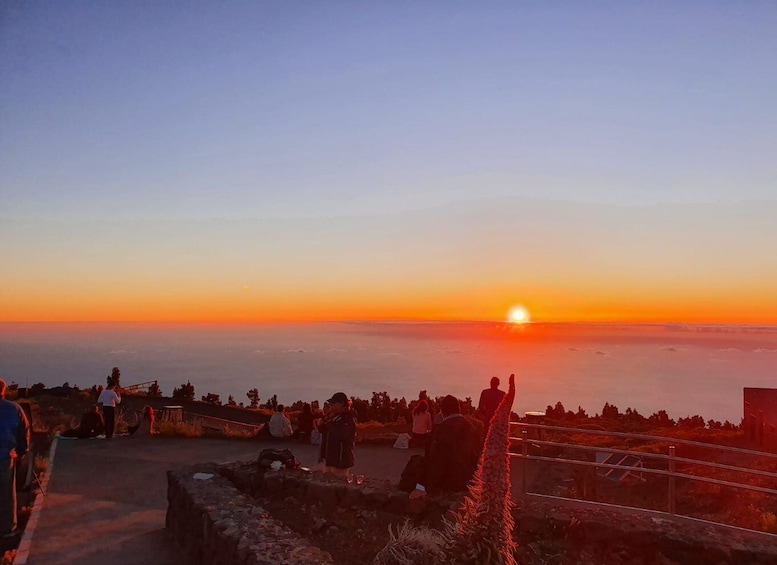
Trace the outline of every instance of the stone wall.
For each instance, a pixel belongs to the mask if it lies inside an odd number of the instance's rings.
[[[310,544],[291,530],[271,518],[254,500],[240,492],[232,482],[220,475],[217,465],[199,465],[180,471],[168,471],[168,507],[166,519],[166,529],[187,554],[187,562],[194,565],[203,564],[226,565],[282,564],[293,565],[317,563],[324,564],[333,564],[331,556]]]
[[[363,486],[349,485],[342,480],[296,471],[259,472],[254,462],[237,462],[225,465],[196,466],[182,471],[168,473],[168,500],[167,529],[188,554],[192,563],[236,564],[273,563],[333,563],[333,558],[270,517],[254,497],[318,506],[334,511],[348,509],[352,514],[393,515],[396,523],[409,515],[419,522],[435,526],[446,513],[459,507],[461,497],[413,501],[387,481],[367,479]],[[571,505],[556,501],[518,501],[514,514],[520,562],[535,563],[538,555],[564,555],[579,563],[607,562],[615,565],[635,562],[669,564],[678,563],[757,564],[777,563],[777,537],[686,520],[590,507],[584,504]],[[198,472],[213,474],[208,480],[198,480],[193,477]]]

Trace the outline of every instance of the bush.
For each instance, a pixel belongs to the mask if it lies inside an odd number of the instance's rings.
[[[188,423],[184,422],[157,421],[155,424],[155,428],[159,434],[159,435],[169,437],[179,437],[194,438],[203,437],[205,434],[204,426],[199,422]]]
[[[777,534],[777,516],[772,513],[768,512],[761,515],[761,527],[763,531],[774,534]]]

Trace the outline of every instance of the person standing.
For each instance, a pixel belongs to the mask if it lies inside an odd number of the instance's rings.
[[[112,439],[115,426],[115,414],[116,406],[121,403],[120,390],[117,389],[115,383],[111,382],[100,394],[98,399],[98,403],[102,408],[105,421],[105,435],[108,440]]]
[[[491,420],[503,398],[505,396],[505,392],[499,389],[500,381],[498,377],[494,376],[491,380],[489,389],[484,389],[481,394],[478,406],[478,411],[483,419],[484,427],[484,437],[487,436]]]
[[[344,392],[336,392],[329,401],[330,410],[326,415],[326,438],[324,452],[326,471],[338,475],[346,476],[355,463],[355,456],[354,452],[356,429],[356,417],[351,409],[350,401]]]
[[[432,416],[428,404],[426,400],[420,400],[416,403],[412,413],[412,427],[411,431],[414,444],[419,447],[425,447],[432,431]]]
[[[0,379],[0,536],[4,537],[15,535],[17,526],[16,471],[18,461],[27,454],[30,440],[30,429],[28,420],[22,408],[16,403],[5,399],[7,386],[4,380]]]

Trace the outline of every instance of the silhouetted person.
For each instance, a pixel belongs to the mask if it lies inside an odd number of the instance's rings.
[[[80,422],[78,428],[66,430],[60,434],[63,437],[73,437],[82,439],[93,438],[105,433],[105,423],[102,414],[100,414],[98,405],[94,405],[91,409],[87,411],[83,414]]]
[[[294,434],[294,438],[309,438],[312,432],[314,425],[314,416],[311,407],[309,403],[304,403],[298,419],[298,427]]]
[[[355,464],[355,456],[354,452],[356,428],[356,418],[351,408],[350,399],[342,392],[337,392],[329,400],[329,410],[325,416],[325,422],[326,430],[324,443],[322,443],[326,468],[326,471],[338,475],[346,475]]]
[[[500,379],[496,376],[491,379],[489,389],[484,389],[481,394],[478,406],[478,410],[484,423],[484,437],[487,435],[491,420],[502,399],[505,395],[505,392],[499,389]]]
[[[443,422],[434,427],[425,454],[422,469],[414,491],[410,495],[411,499],[425,496],[428,491],[434,494],[440,492],[456,492],[465,490],[475,471],[480,454],[480,439],[477,430],[460,412],[459,400],[449,394],[442,401],[440,406],[443,417]]]
[[[30,429],[28,420],[22,408],[16,403],[5,399],[7,386],[4,380],[0,379],[0,536],[8,536],[16,534],[17,522],[16,477],[16,469],[18,461],[27,454],[30,440]]]

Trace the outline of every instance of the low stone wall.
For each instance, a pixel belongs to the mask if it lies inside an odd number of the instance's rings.
[[[181,471],[168,473],[168,500],[167,529],[188,554],[191,563],[238,564],[270,563],[301,564],[333,563],[333,558],[270,517],[254,497],[316,507],[358,515],[394,515],[398,524],[404,515],[431,526],[439,525],[441,516],[459,507],[462,498],[413,500],[387,481],[369,479],[361,486],[347,484],[342,480],[296,471],[259,472],[255,462],[238,462],[225,465],[200,465]],[[777,564],[777,537],[686,520],[670,520],[662,517],[564,504],[559,501],[518,500],[514,514],[520,562],[535,563],[538,555],[578,556],[580,562],[631,563],[635,560],[647,564],[709,563],[738,564]],[[213,474],[208,480],[196,480],[193,475],[198,472]]]
[[[237,565],[278,564],[296,565],[316,563],[325,564],[334,563],[330,555],[313,546],[290,529],[275,521],[251,498],[242,494],[231,481],[221,476],[217,465],[197,465],[181,471],[168,471],[168,507],[166,519],[166,528],[187,555],[187,562],[192,564]]]

